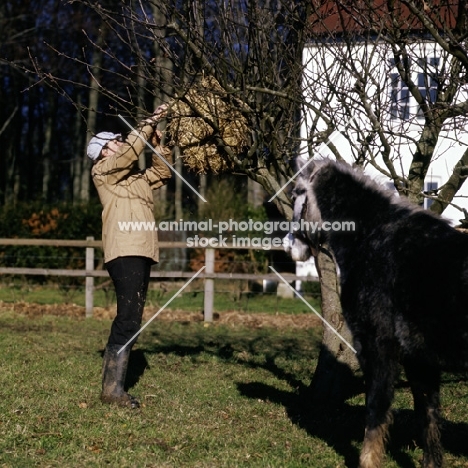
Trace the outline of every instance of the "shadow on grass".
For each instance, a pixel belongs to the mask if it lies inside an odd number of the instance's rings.
[[[208,353],[226,361],[252,368],[260,368],[268,371],[277,378],[288,383],[295,390],[285,391],[261,382],[236,382],[239,393],[247,398],[267,400],[283,406],[292,422],[312,436],[319,438],[334,449],[345,461],[347,468],[358,467],[359,450],[364,434],[365,411],[363,405],[341,404],[327,404],[314,405],[310,395],[310,388],[303,382],[312,376],[299,375],[293,365],[278,364],[278,358],[286,358],[290,364],[298,360],[317,360],[320,343],[320,337],[317,332],[291,330],[287,333],[272,329],[251,329],[240,332],[233,328],[209,327],[204,330],[200,324],[195,330],[192,325],[182,326],[165,325],[152,333],[152,338],[146,339],[141,352],[171,354],[196,357],[203,353]],[[414,468],[418,465],[408,452],[413,450],[419,445],[415,441],[418,435],[413,410],[403,409],[395,411],[387,451],[401,468]],[[453,423],[444,419],[442,429],[443,445],[446,451],[456,456],[468,456],[466,441],[468,437],[468,423]],[[357,378],[347,393],[349,397],[363,392],[362,382]],[[408,385],[402,381],[398,386],[401,388]],[[342,364],[337,363],[335,370],[339,368]],[[147,367],[141,366],[141,373]]]
[[[135,386],[143,375],[146,370],[150,368],[149,364],[145,356],[144,352],[140,349],[136,349],[131,352],[129,360],[128,372],[126,377],[125,388],[126,391],[131,388]]]

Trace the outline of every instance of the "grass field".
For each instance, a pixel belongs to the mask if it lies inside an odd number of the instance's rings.
[[[356,466],[363,430],[363,394],[348,399],[343,408],[323,412],[318,408],[306,412],[301,394],[308,384],[316,363],[320,334],[318,329],[254,328],[155,321],[143,332],[132,356],[135,372],[128,376],[132,394],[140,397],[144,407],[135,411],[104,406],[99,402],[101,357],[110,325],[108,320],[86,319],[47,316],[32,318],[8,312],[0,312],[0,467],[247,467],[298,467],[329,468]],[[445,375],[443,396],[445,422],[444,439],[448,467],[468,467],[468,384],[456,375]],[[409,390],[403,380],[398,387],[395,405],[395,421],[385,467],[417,467],[422,453],[415,443]]]
[[[246,285],[238,281],[219,280],[216,284],[214,307],[216,311],[220,312],[234,309],[241,312],[292,313],[311,313],[306,305],[297,300],[279,298],[275,293],[268,294],[247,292]],[[42,285],[22,280],[0,283],[0,301],[9,302],[22,301],[41,304],[54,304],[73,303],[83,307],[85,303],[84,285],[73,286],[52,284]],[[203,291],[203,283],[195,281],[193,286],[175,298],[169,307],[180,310],[193,311],[202,311],[204,298]],[[147,305],[155,307],[164,305],[180,288],[186,282],[153,282],[148,292]],[[108,281],[108,287],[96,289],[94,297],[94,306],[107,307],[115,303],[115,292]],[[319,309],[320,305],[316,295],[304,294],[310,304]]]

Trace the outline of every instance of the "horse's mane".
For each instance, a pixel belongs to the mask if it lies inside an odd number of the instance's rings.
[[[353,185],[366,192],[372,197],[381,203],[388,206],[389,211],[393,212],[400,211],[404,211],[408,214],[423,213],[445,222],[437,215],[425,209],[410,202],[406,197],[400,196],[364,173],[361,167],[353,167],[345,162],[328,159],[322,159],[314,161],[305,168],[302,183],[308,190],[312,190],[312,184],[316,176],[319,180],[321,171],[333,170],[339,173],[345,175],[355,183]]]

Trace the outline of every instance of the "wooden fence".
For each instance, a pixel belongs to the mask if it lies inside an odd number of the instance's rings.
[[[101,269],[95,269],[95,249],[102,249],[102,241],[87,236],[86,240],[25,239],[0,239],[0,245],[25,246],[81,247],[86,249],[85,256],[85,269],[63,269],[0,267],[0,275],[31,275],[54,276],[85,277],[85,301],[86,317],[91,317],[93,313],[94,295],[94,277],[108,277],[108,271]],[[245,250],[258,250],[258,247],[240,247],[227,244],[228,245],[214,248],[208,247],[204,248],[205,254],[205,269],[196,277],[204,280],[204,320],[210,323],[213,319],[214,283],[215,279],[233,280],[237,279],[259,281],[259,274],[215,272],[215,249]],[[166,271],[154,270],[150,273],[152,278],[192,278],[196,272],[190,271]],[[304,281],[317,280],[317,278],[300,276],[289,273],[281,273],[282,278],[290,282],[298,280]],[[159,249],[182,248],[188,248],[186,242],[159,242]],[[261,280],[280,281],[277,275],[273,273],[261,275]],[[281,250],[281,247],[271,247],[271,250]]]

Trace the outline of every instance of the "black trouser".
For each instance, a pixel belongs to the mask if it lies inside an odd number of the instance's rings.
[[[115,289],[117,301],[117,314],[112,324],[108,344],[125,345],[136,332],[140,329],[149,281],[151,266],[154,262],[149,258],[138,256],[126,256],[116,258],[105,265],[113,282]],[[131,347],[136,341],[136,337],[129,346]]]

